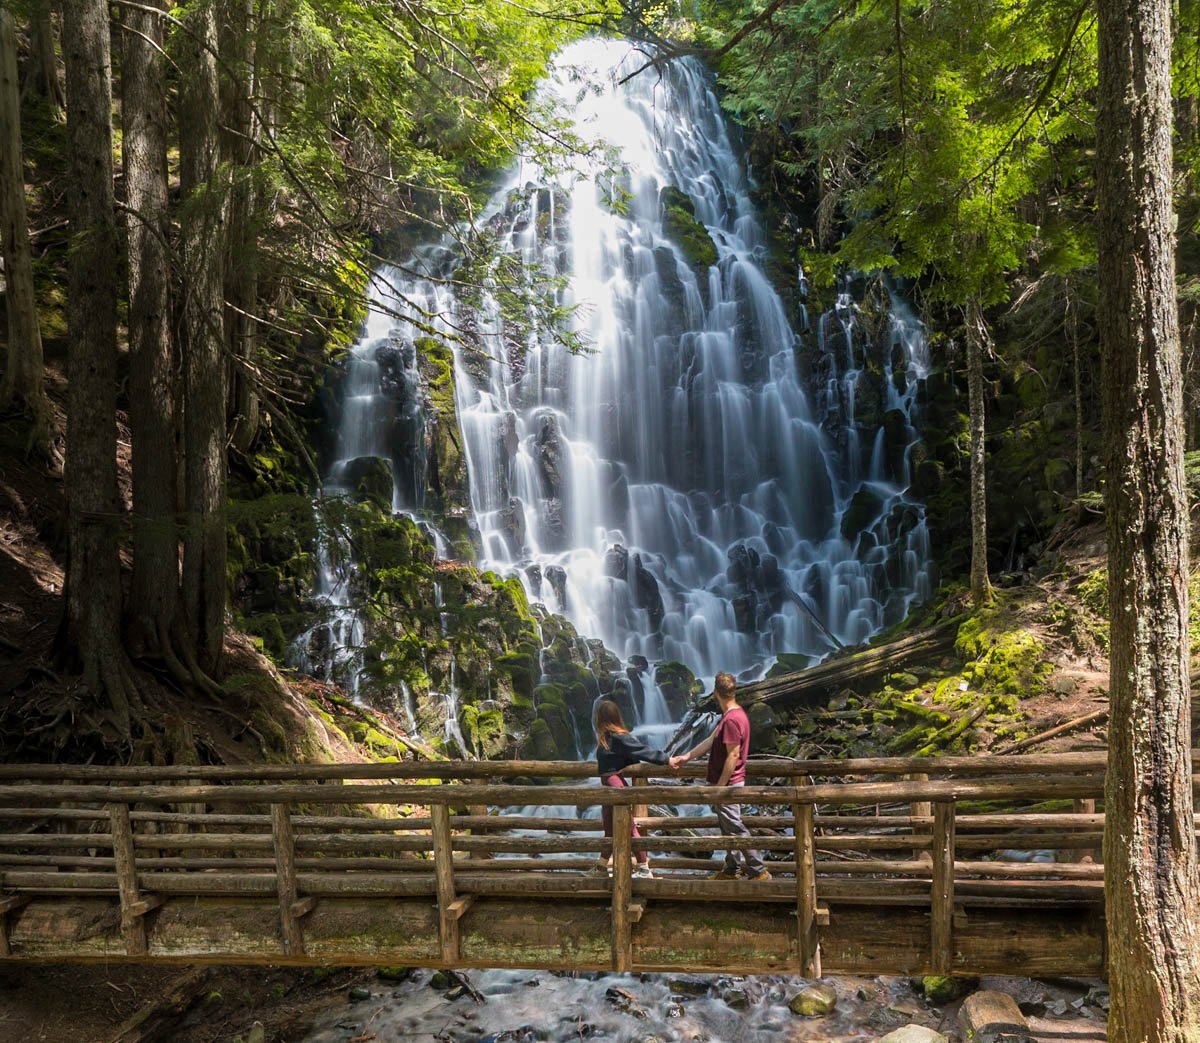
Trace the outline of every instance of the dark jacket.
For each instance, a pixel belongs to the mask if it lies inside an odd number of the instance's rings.
[[[597,749],[597,760],[600,776],[611,775],[634,763],[650,763],[662,765],[668,763],[668,756],[665,751],[650,748],[630,734],[610,733],[608,739],[610,748],[606,751],[602,746]]]

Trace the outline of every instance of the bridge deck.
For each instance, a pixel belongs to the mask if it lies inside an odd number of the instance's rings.
[[[76,766],[0,766],[0,960],[535,967],[567,969],[825,973],[1104,974],[1102,831],[1103,756],[1089,755],[928,760],[751,762],[754,785],[734,790],[684,784],[677,774],[659,786],[641,772],[625,790],[580,785],[595,766],[561,763],[420,763],[249,768],[107,769]],[[734,845],[764,850],[774,879],[768,882],[709,880],[713,855]],[[749,805],[750,842],[715,836],[716,818],[703,806],[731,801]],[[612,804],[615,822],[612,877],[594,871],[604,845],[599,819],[572,817],[570,810]],[[656,879],[633,878],[630,855],[649,850]],[[1053,862],[1009,861],[1005,852],[1054,851]],[[630,839],[631,821],[651,835]]]

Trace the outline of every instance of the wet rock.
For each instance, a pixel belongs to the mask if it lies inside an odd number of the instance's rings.
[[[678,263],[675,253],[668,247],[657,247],[653,253],[656,273],[658,277],[659,292],[668,306],[667,310],[671,316],[685,315],[686,295],[683,283],[678,274]]]
[[[392,464],[390,460],[377,457],[357,457],[346,462],[343,467],[339,479],[351,490],[354,497],[358,502],[374,501],[386,509],[391,509],[394,483]]]
[[[457,985],[446,992],[446,1000],[455,1001],[469,994],[465,986],[461,985]]]
[[[665,1009],[665,1016],[669,1019],[676,1019],[684,1016],[685,1010],[681,1004],[673,1002],[667,1005]]]
[[[557,498],[551,498],[542,501],[543,538],[547,549],[562,549],[565,545],[565,520],[562,501]]]
[[[623,581],[627,579],[629,560],[628,550],[622,544],[614,544],[605,552],[604,569],[604,575],[613,578]]]
[[[439,970],[434,972],[429,981],[429,987],[436,989],[443,989],[448,988],[454,984],[454,980],[449,974],[444,971]]]
[[[510,497],[505,508],[499,512],[499,526],[504,534],[510,548],[516,553],[520,553],[525,545],[526,537],[526,526],[523,505],[517,497]]]
[[[744,989],[736,988],[731,988],[725,990],[722,994],[722,999],[726,1005],[733,1009],[748,1009],[750,1005],[750,1001],[748,993]]]
[[[634,603],[639,607],[647,611],[652,629],[658,630],[665,615],[665,609],[661,592],[656,579],[643,565],[640,554],[633,557],[633,576],[632,591]]]
[[[552,565],[545,568],[544,573],[545,579],[557,597],[560,605],[566,605],[566,592],[567,574],[561,566]]]
[[[688,195],[676,187],[669,185],[661,189],[659,198],[664,234],[679,247],[685,258],[694,269],[703,270],[717,262],[717,249],[705,226],[696,219],[694,204]]]
[[[364,986],[355,986],[350,989],[348,993],[348,1000],[351,1002],[359,1002],[371,999],[371,994],[370,989]]]
[[[404,967],[387,966],[376,968],[376,976],[382,980],[392,982],[402,982],[408,980],[413,969]]]
[[[668,981],[668,987],[673,994],[693,996],[703,996],[709,992],[709,984],[704,980],[689,978],[673,978]]]
[[[884,500],[872,487],[865,485],[858,489],[844,511],[841,522],[842,537],[851,542],[863,531],[872,525],[881,512]]]
[[[751,592],[736,596],[732,601],[736,628],[742,633],[752,633],[756,631],[757,603],[757,596]]]
[[[788,1005],[794,1014],[807,1017],[818,1017],[827,1015],[835,1009],[837,1001],[837,990],[831,986],[824,984],[815,984],[807,987],[791,998]]]
[[[557,421],[553,414],[546,413],[541,417],[534,447],[535,460],[549,496],[553,498],[561,498],[564,486],[562,449]]]
[[[916,1024],[911,1024],[895,1030],[880,1038],[877,1043],[949,1043],[948,1038],[935,1030]]]
[[[658,664],[655,671],[655,680],[674,717],[678,720],[690,705],[699,686],[690,669],[684,664],[674,661]]]

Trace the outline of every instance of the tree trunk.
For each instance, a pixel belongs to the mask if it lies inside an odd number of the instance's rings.
[[[162,0],[147,0],[143,6],[127,9],[122,85],[123,156],[128,208],[130,390],[133,496],[133,575],[131,585],[129,643],[132,653],[171,660],[170,637],[180,597],[178,534],[176,530],[177,474],[175,357],[170,325],[170,277],[165,80],[161,49],[164,35],[163,17],[146,8],[161,8]]]
[[[987,513],[985,386],[983,374],[983,354],[991,340],[979,303],[973,299],[964,310],[966,336],[969,404],[971,529],[972,541],[971,568],[971,590],[973,604],[978,607],[991,603],[993,597],[988,572]]]
[[[1194,835],[1189,723],[1187,564],[1188,515],[1182,463],[1181,366],[1175,293],[1170,88],[1170,0],[1100,0],[1097,147],[1099,227],[1099,327],[1101,331],[1111,627],[1109,752],[1104,849],[1110,986],[1109,1039],[1114,1043],[1178,1043],[1200,1039],[1200,880]]]
[[[30,53],[25,85],[25,95],[32,94],[44,98],[56,113],[61,112],[65,105],[64,91],[59,76],[56,48],[56,37],[51,0],[34,0],[31,6],[30,39]]]
[[[0,404],[6,404],[15,398],[33,419],[32,445],[40,444],[48,453],[50,443],[50,411],[44,388],[43,355],[33,277],[25,200],[25,184],[20,122],[15,29],[10,12],[0,7],[0,234],[0,244],[3,250],[8,330],[8,353]]]
[[[223,259],[226,246],[227,189],[220,172],[218,132],[219,95],[217,67],[217,24],[214,0],[206,0],[192,8],[187,23],[189,32],[183,43],[180,107],[180,182],[184,201],[181,220],[183,296],[180,327],[184,381],[184,481],[185,515],[183,593],[185,615],[201,671],[216,676],[224,635],[226,551],[226,404]]]
[[[1065,286],[1066,331],[1072,354],[1073,376],[1073,398],[1075,418],[1075,493],[1078,498],[1084,493],[1085,459],[1085,436],[1082,357],[1079,335],[1079,310],[1080,302],[1069,280]]]
[[[117,246],[112,169],[113,146],[109,16],[107,0],[67,0],[64,10],[64,52],[67,80],[68,197],[71,245],[68,257],[68,390],[65,486],[68,521],[68,554],[62,651],[82,669],[83,682],[122,736],[130,735],[130,693],[120,641],[121,593],[118,551],[120,526],[116,460],[116,390]]]
[[[225,272],[226,327],[229,349],[229,416],[231,444],[240,451],[249,450],[255,439],[260,425],[260,407],[252,372],[257,342],[258,258],[257,254],[255,168],[258,161],[257,126],[250,98],[259,94],[255,89],[256,41],[250,0],[227,0],[221,51],[226,74],[222,79],[222,151],[233,177],[230,194],[228,250]]]

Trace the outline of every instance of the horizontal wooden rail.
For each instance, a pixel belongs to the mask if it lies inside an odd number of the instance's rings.
[[[588,778],[597,776],[596,762],[560,761],[404,761],[392,762],[274,765],[242,765],[109,766],[56,764],[0,764],[0,781],[76,781],[98,783],[144,783],[178,781],[290,781],[425,779],[442,780]],[[750,758],[746,768],[752,777],[849,777],[855,775],[906,775],[920,772],[934,777],[1023,775],[1027,774],[1062,775],[1103,772],[1107,764],[1104,751],[1051,754],[952,756],[936,758],[896,757],[797,760],[774,758]],[[634,766],[623,773],[630,776],[656,777],[668,774],[656,766]],[[703,765],[688,765],[671,774],[677,777],[703,777]],[[1200,749],[1192,751],[1193,760],[1200,764]]]
[[[779,786],[718,787],[712,786],[660,786],[647,792],[633,787],[462,785],[440,787],[402,784],[341,787],[298,784],[227,785],[59,786],[38,783],[0,785],[0,819],[4,805],[57,802],[118,802],[151,804],[194,803],[414,804],[523,806],[530,803],[573,806],[645,804],[649,795],[657,803],[718,803],[732,799],[744,804],[828,803],[846,805],[884,802],[1050,799],[1065,800],[1103,796],[1103,775],[1073,775],[1066,777],[1024,776],[996,779],[947,779],[924,782],[865,782],[827,783],[801,787]]]

